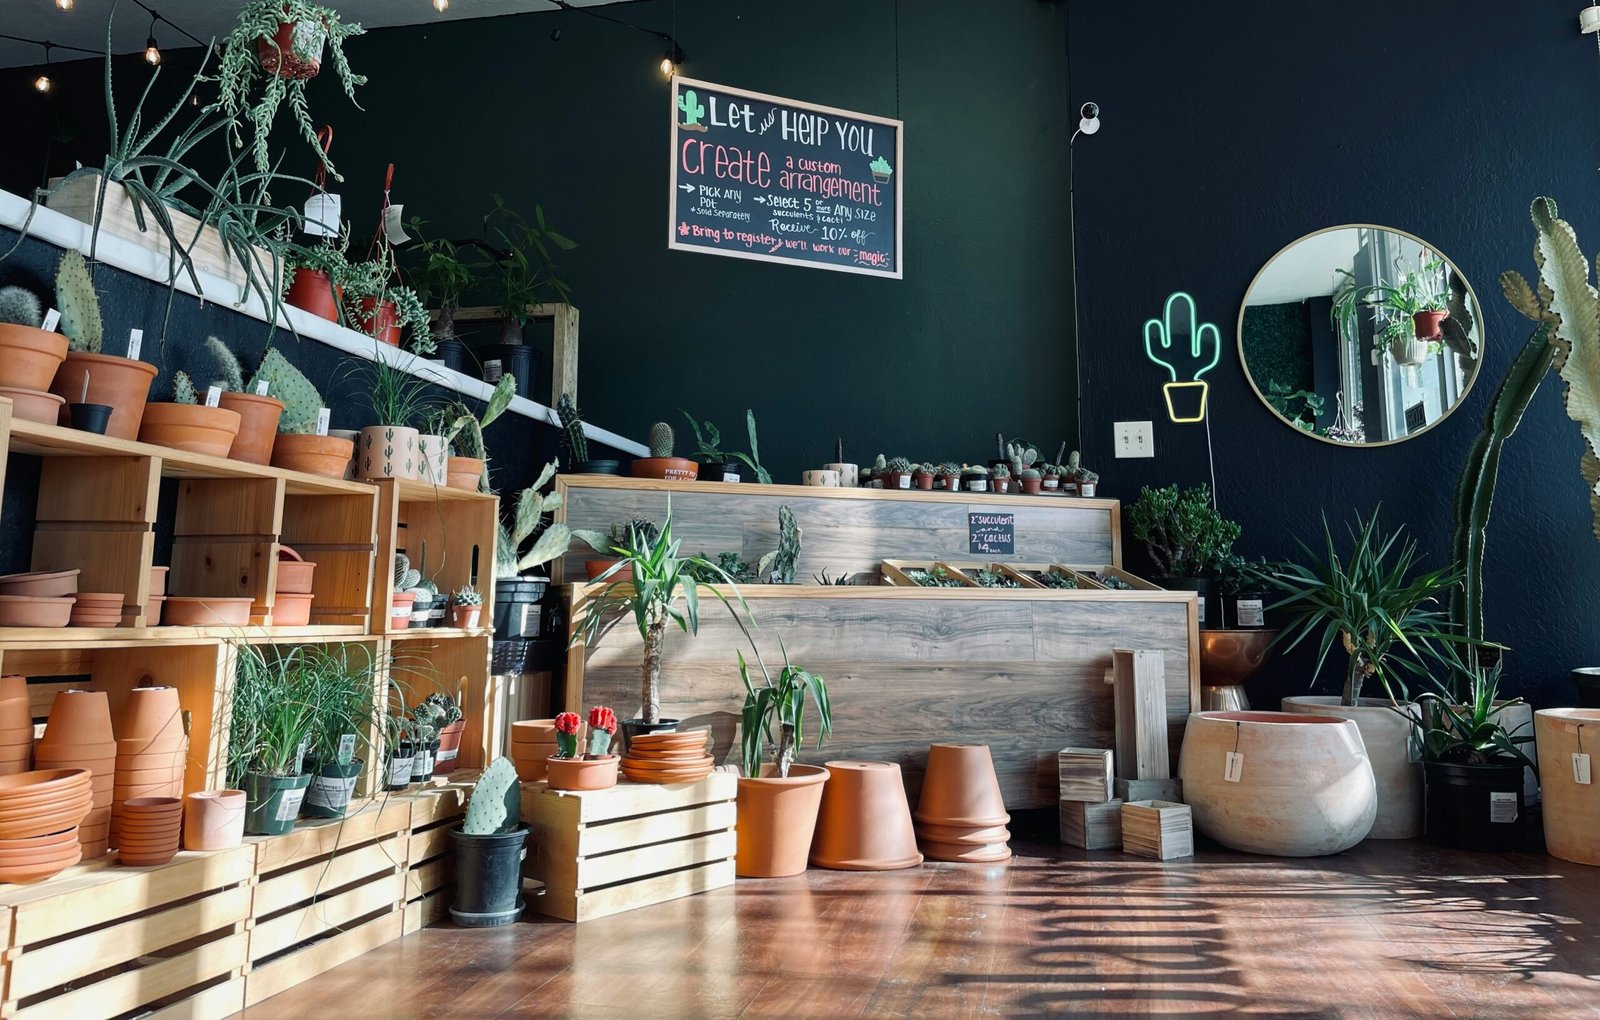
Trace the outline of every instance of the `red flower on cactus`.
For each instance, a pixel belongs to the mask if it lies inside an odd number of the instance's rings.
[[[563,712],[556,716],[554,722],[556,730],[561,734],[576,735],[582,722],[580,718],[575,712]]]
[[[589,716],[589,725],[592,730],[600,730],[613,735],[618,727],[617,719],[612,709],[602,706],[596,706],[591,709]]]

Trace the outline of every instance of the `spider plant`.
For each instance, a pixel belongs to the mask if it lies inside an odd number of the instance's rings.
[[[760,687],[752,683],[748,666],[742,652],[738,653],[739,671],[747,693],[741,716],[742,768],[747,777],[759,779],[766,745],[773,743],[777,777],[787,778],[798,746],[803,743],[805,706],[808,694],[816,706],[819,717],[818,748],[832,731],[831,706],[824,678],[790,662],[787,651],[780,638],[785,663],[775,681],[757,652],[757,662],[765,681]],[[776,741],[773,734],[773,721],[778,723]]]
[[[315,699],[315,686],[303,682],[304,648],[280,649],[237,644],[237,668],[232,705],[227,770],[229,786],[239,788],[248,774],[282,777],[300,775],[302,749],[313,733],[321,707]]]
[[[315,705],[316,709],[308,751],[312,760],[325,764],[338,762],[341,744],[347,736],[354,736],[357,747],[371,745],[370,731],[375,715],[374,663],[371,652],[363,646],[337,645],[305,648],[301,656],[300,679],[306,701]]]

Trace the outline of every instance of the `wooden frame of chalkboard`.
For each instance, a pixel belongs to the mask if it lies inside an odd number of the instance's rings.
[[[668,240],[669,249],[853,273],[896,280],[903,278],[903,121],[814,104],[674,75],[669,90],[669,110],[673,126],[670,136],[670,178]],[[892,128],[894,139],[894,163],[891,169],[893,193],[893,240],[888,267],[831,261],[819,256],[805,257],[775,253],[779,248],[763,251],[718,246],[692,239],[713,229],[700,224],[691,224],[680,211],[680,198],[699,189],[692,185],[680,183],[679,173],[686,126],[677,100],[685,87],[708,90],[718,97],[735,97],[806,115],[815,115]],[[832,240],[857,241],[856,231],[824,226],[826,246],[802,237],[766,237],[788,250],[818,251],[827,246],[826,256],[839,257],[841,246],[855,253],[858,260],[878,252],[868,253],[863,245],[831,245]],[[752,168],[752,160],[771,155],[764,150],[734,154],[731,165]],[[798,213],[810,213],[810,197],[797,194]],[[714,125],[723,128],[744,123],[741,109],[729,121]],[[694,196],[716,202],[725,194],[719,185],[709,188],[714,196]],[[885,186],[874,169],[872,184],[856,182],[857,187]],[[744,125],[745,132],[758,135],[753,123]],[[743,185],[742,175],[731,179],[733,184]],[[767,195],[754,195],[751,201],[765,200]],[[703,124],[695,126],[704,134],[709,129]],[[700,153],[697,157],[703,166],[707,155]],[[745,199],[740,188],[739,203]],[[713,154],[712,159],[727,158]],[[843,236],[827,236],[837,232]]]

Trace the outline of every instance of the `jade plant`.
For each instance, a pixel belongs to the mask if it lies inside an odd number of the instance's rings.
[[[61,314],[59,330],[69,338],[69,350],[77,352],[101,353],[104,331],[98,298],[83,255],[76,250],[67,250],[59,263],[55,283],[57,307]]]
[[[787,778],[797,749],[804,739],[805,706],[808,696],[816,707],[819,718],[817,741],[818,748],[832,731],[831,703],[824,678],[790,662],[787,649],[783,648],[784,664],[775,680],[757,653],[757,660],[764,682],[758,686],[752,682],[748,665],[742,653],[738,653],[739,674],[748,695],[741,712],[742,768],[747,777],[760,778],[764,747],[772,745],[776,776]]]
[[[602,758],[608,754],[611,741],[618,727],[617,717],[611,708],[603,706],[591,707],[588,720],[588,758]]]
[[[802,545],[803,530],[797,525],[792,509],[785,505],[779,507],[779,544],[777,549],[763,555],[758,562],[756,573],[758,577],[775,579],[776,583],[795,584],[796,569]]]
[[[463,835],[484,836],[515,831],[521,824],[521,789],[515,766],[509,758],[499,756],[476,779],[467,807],[462,828]]]
[[[44,314],[39,299],[31,290],[18,286],[0,287],[0,323],[39,328],[42,324]]]
[[[1204,578],[1217,576],[1222,562],[1241,533],[1239,525],[1223,517],[1214,507],[1209,487],[1201,486],[1181,491],[1176,484],[1162,488],[1143,487],[1139,499],[1127,512],[1135,537],[1146,545],[1159,578]]]

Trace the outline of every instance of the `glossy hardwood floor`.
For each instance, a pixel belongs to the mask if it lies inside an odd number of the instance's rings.
[[[794,879],[757,881],[576,926],[537,918],[495,931],[435,927],[390,944],[249,1010],[248,1017],[420,1018],[425,1017],[877,1017],[1052,1016],[1491,1017],[1502,1020],[1600,1017],[1600,871],[1534,854],[1485,856],[1448,852],[1409,842],[1370,842],[1337,857],[1296,861],[1205,851],[1192,860],[1165,863],[1021,842],[1015,860],[1003,866],[926,865],[909,871],[871,874],[813,871]]]

